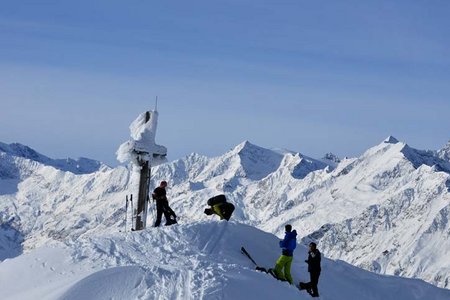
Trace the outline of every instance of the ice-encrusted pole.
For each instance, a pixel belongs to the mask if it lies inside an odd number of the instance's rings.
[[[166,147],[156,144],[155,139],[158,117],[158,112],[156,110],[143,112],[136,118],[130,126],[131,139],[120,146],[117,152],[117,159],[121,162],[131,161],[133,170],[139,171],[139,180],[138,201],[136,211],[133,211],[134,218],[133,230],[143,230],[146,226],[147,212],[148,208],[149,190],[151,170],[151,165],[155,165],[166,161],[167,150]]]
[[[134,230],[143,230],[146,226],[148,198],[150,181],[150,169],[149,160],[145,158],[139,158],[138,161],[141,167],[140,174],[139,187],[137,209]],[[150,120],[150,113],[148,110],[145,115],[145,124]],[[147,157],[149,153],[145,152],[146,151],[140,152],[138,150],[137,154],[142,154]]]

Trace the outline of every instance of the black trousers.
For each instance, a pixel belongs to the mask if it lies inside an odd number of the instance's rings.
[[[164,199],[160,199],[156,200],[156,211],[157,209],[155,225],[153,226],[158,227],[160,224],[163,213],[166,220],[166,224],[172,224],[176,223],[176,216],[174,212],[169,206],[168,201]]]
[[[308,291],[311,290],[311,296],[319,297],[318,289],[317,287],[320,275],[320,271],[318,272],[310,272],[310,282],[306,283],[305,286],[305,287]]]

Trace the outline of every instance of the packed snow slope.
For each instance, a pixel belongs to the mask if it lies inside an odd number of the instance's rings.
[[[390,137],[356,158],[339,160],[328,154],[325,159],[318,160],[291,151],[274,151],[243,142],[222,156],[210,158],[194,153],[182,159],[152,168],[152,188],[162,179],[169,181],[168,195],[172,207],[180,217],[180,224],[210,220],[203,212],[208,198],[223,192],[236,207],[232,219],[281,236],[285,223],[292,223],[303,243],[315,240],[325,255],[378,273],[420,278],[441,287],[450,288],[450,229],[449,225],[450,185],[449,144],[438,152],[417,150]],[[24,156],[11,150],[5,151],[3,145],[0,150],[0,260],[17,256],[54,241],[67,242],[89,237],[116,233],[125,229],[125,195],[137,192],[137,175],[125,167],[109,168],[105,166],[91,172],[80,173],[54,166],[32,156]],[[148,224],[154,220],[154,206],[151,205]]]
[[[0,298],[5,299],[63,299],[67,300],[96,299],[229,299],[238,300],[259,299],[310,299],[309,295],[285,282],[275,280],[272,276],[254,270],[254,265],[239,251],[243,244],[258,263],[265,266],[272,266],[279,255],[278,238],[273,235],[240,223],[213,220],[156,228],[149,228],[143,231],[86,236],[62,243],[53,242],[48,245],[0,264]],[[449,299],[450,292],[419,280],[380,275],[359,269],[341,261],[322,259],[323,272],[319,286],[322,299],[344,300],[349,299],[382,300]],[[306,249],[300,245],[296,251],[292,271],[295,282],[307,280],[307,269],[303,259],[307,257]]]

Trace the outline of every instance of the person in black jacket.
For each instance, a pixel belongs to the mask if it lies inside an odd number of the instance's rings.
[[[316,243],[312,242],[309,245],[308,259],[304,261],[308,264],[308,271],[310,274],[310,282],[306,283],[300,282],[300,289],[306,289],[309,294],[313,297],[319,297],[318,289],[317,287],[321,271],[321,254],[317,247]]]
[[[166,221],[166,226],[178,223],[176,222],[176,215],[170,207],[166,196],[166,192],[167,182],[162,180],[160,184],[153,192],[152,197],[156,202],[157,215],[154,227],[158,227],[161,222],[162,214],[164,214]]]

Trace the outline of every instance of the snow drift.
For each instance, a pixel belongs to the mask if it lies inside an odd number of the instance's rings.
[[[301,291],[285,282],[278,281],[269,275],[255,271],[252,263],[239,252],[243,244],[261,265],[272,266],[279,255],[278,239],[273,235],[240,223],[221,221],[203,221],[190,224],[159,228],[152,228],[139,232],[118,233],[87,237],[64,243],[55,243],[50,247],[44,247],[0,264],[0,295],[6,299],[64,299],[68,300],[83,299],[236,299],[290,299],[309,298],[305,291]],[[389,276],[382,276],[359,269],[343,262],[323,259],[323,273],[319,285],[322,299],[396,299],[448,299],[450,291],[437,288],[421,281]],[[303,259],[307,257],[306,249],[301,246],[296,250],[292,271],[295,282],[307,279],[307,269]]]

